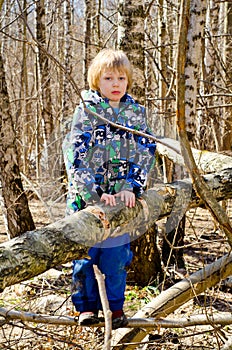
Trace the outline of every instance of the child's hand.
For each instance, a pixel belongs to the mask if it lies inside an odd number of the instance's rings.
[[[106,203],[105,204],[105,205],[116,206],[116,197],[118,197],[124,202],[126,206],[131,208],[135,206],[135,194],[132,192],[125,190],[113,195],[104,193],[101,197],[101,201]]]
[[[116,206],[116,200],[114,195],[104,193],[103,195],[102,193],[101,200],[101,201],[105,202],[105,205]]]
[[[135,194],[133,192],[125,190],[122,191],[114,195],[114,197],[119,197],[121,200],[122,202],[123,200],[126,206],[131,208],[135,206]]]

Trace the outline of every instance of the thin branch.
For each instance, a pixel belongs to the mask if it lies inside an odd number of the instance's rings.
[[[176,318],[161,318],[157,319],[153,318],[128,318],[128,322],[127,328],[133,328],[137,327],[146,328],[177,328],[192,327],[200,325],[219,325],[224,326],[232,324],[232,314],[229,312],[218,312],[214,314],[205,314],[193,315],[188,317]],[[24,322],[30,322],[35,323],[55,325],[66,326],[78,326],[78,317],[64,316],[54,316],[46,314],[40,314],[28,312],[13,310],[9,310],[5,308],[0,308],[0,325],[6,324],[13,320],[20,320]],[[104,326],[104,322],[98,324],[99,328]],[[93,327],[97,327],[94,324]]]
[[[105,286],[105,277],[101,272],[97,266],[98,265],[93,265],[94,273],[97,280],[99,292],[100,297],[103,309],[104,316],[105,320],[105,332],[104,345],[104,349],[102,350],[110,350],[111,346],[112,323],[112,313],[110,309]]]
[[[5,34],[3,31],[10,26],[15,22],[21,17],[22,17],[27,10],[28,9],[32,6],[34,6],[33,4],[29,4],[28,7],[23,10],[22,9],[21,7],[20,9],[21,13],[18,15],[11,21],[4,26],[5,27],[0,28],[0,32],[3,32]],[[0,11],[4,2],[4,0],[1,0],[0,3]],[[30,13],[34,10],[32,10],[28,13]]]
[[[169,148],[175,151],[176,153],[181,154],[179,149],[172,145],[168,144],[160,138],[148,134],[137,130],[126,127],[110,121],[108,119],[85,107],[84,110],[87,112],[85,113],[90,113],[95,116],[114,127],[131,133],[134,134],[147,138],[148,138]]]
[[[110,23],[115,27],[117,27],[117,24],[111,20],[109,16],[106,16],[103,12],[99,11],[99,14]],[[112,14],[111,17],[115,15],[116,14],[118,13],[116,12]]]
[[[227,108],[232,107],[232,104],[224,104],[219,105],[207,106],[197,108],[197,110],[205,110],[210,109],[223,108]]]

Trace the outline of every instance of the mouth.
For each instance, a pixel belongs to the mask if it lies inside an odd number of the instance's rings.
[[[112,91],[112,94],[116,95],[120,94],[120,91]]]

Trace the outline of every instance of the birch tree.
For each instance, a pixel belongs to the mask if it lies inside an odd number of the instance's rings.
[[[220,123],[218,123],[218,114],[220,109],[216,108],[211,110],[207,109],[207,105],[213,106],[215,104],[221,105],[223,99],[222,94],[218,93],[221,83],[221,64],[218,59],[219,51],[219,40],[220,42],[219,33],[219,17],[220,4],[213,1],[210,1],[207,8],[206,22],[205,41],[204,65],[202,71],[202,80],[200,92],[200,95],[207,96],[207,102],[205,110],[200,110],[198,113],[197,137],[195,141],[197,146],[201,148],[215,149],[219,150],[221,141],[219,136],[220,132]],[[201,101],[205,104],[205,100]]]
[[[190,20],[191,20],[189,33],[188,34],[188,48],[186,62],[185,75],[186,79],[185,90],[186,111],[185,109],[186,117],[186,130],[188,134],[189,141],[192,142],[194,138],[196,127],[196,116],[197,94],[199,85],[201,68],[202,56],[202,45],[204,36],[205,22],[207,0],[201,1],[192,1],[190,10],[191,14]]]
[[[187,59],[187,41],[191,40],[194,35],[194,27],[192,21],[188,27],[190,12],[190,0],[186,1],[186,3],[182,0],[182,13],[181,11],[182,20],[180,25],[179,36],[178,54],[177,77],[177,93],[176,97],[177,109],[177,122],[178,130],[181,142],[181,149],[185,162],[186,167],[189,171],[193,181],[193,185],[196,191],[204,202],[206,206],[217,221],[220,227],[227,237],[230,246],[232,246],[232,226],[230,220],[223,209],[221,207],[214,199],[207,185],[202,182],[199,171],[194,160],[188,139],[185,126],[185,100],[186,96],[185,79],[185,71]],[[191,0],[191,5],[194,9],[197,5],[197,0]]]

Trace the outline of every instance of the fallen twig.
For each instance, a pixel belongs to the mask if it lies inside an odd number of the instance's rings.
[[[93,265],[93,267],[96,279],[97,279],[99,292],[100,297],[103,309],[103,311],[105,319],[105,330],[104,345],[104,349],[102,350],[110,350],[111,344],[112,321],[112,312],[110,311],[109,304],[106,292],[105,283],[105,278],[104,276],[96,265]]]
[[[128,318],[128,322],[127,328],[141,327],[142,328],[176,328],[191,327],[199,325],[219,325],[224,326],[232,324],[232,314],[229,312],[218,312],[214,314],[203,314],[186,317],[169,319],[165,318],[155,319],[157,318]],[[13,320],[20,320],[25,322],[29,322],[45,324],[67,326],[78,326],[78,317],[64,316],[53,316],[45,314],[40,314],[28,312],[19,311],[15,310],[9,310],[5,308],[0,308],[0,324],[1,326]],[[101,322],[97,325],[101,327],[105,326],[105,322]],[[96,325],[92,326],[96,328]]]

